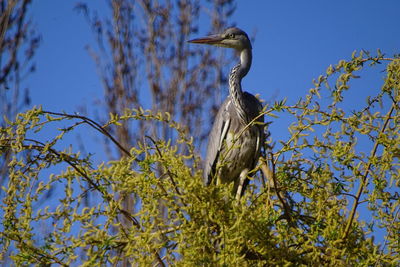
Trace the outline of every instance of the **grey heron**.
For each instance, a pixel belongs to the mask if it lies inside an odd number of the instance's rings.
[[[248,176],[250,171],[254,169],[258,161],[264,137],[262,107],[260,101],[253,95],[247,92],[242,91],[241,82],[242,78],[247,74],[250,69],[252,61],[252,48],[251,43],[246,33],[238,28],[235,27],[226,29],[222,34],[208,36],[188,41],[191,43],[212,45],[235,49],[240,55],[240,62],[231,69],[229,76],[229,95],[219,109],[209,136],[204,171],[204,184],[209,185],[213,180],[217,184],[229,184],[233,182],[233,193],[238,200],[241,197],[248,183]]]

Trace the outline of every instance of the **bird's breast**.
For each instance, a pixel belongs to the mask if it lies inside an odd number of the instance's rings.
[[[242,170],[247,168],[252,170],[254,163],[255,158],[259,153],[259,131],[256,126],[251,126],[246,128],[242,127],[241,131],[228,131],[223,147],[220,160],[221,176],[222,182],[228,183],[238,178]]]

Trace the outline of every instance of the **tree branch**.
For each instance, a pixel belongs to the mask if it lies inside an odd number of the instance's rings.
[[[347,237],[350,231],[351,226],[353,222],[354,218],[358,205],[359,205],[361,196],[365,187],[368,183],[368,176],[370,169],[372,165],[372,159],[375,155],[377,151],[379,144],[379,143],[378,139],[377,139],[372,150],[369,161],[364,174],[361,179],[361,180],[351,211],[342,237],[342,241],[344,241]],[[385,121],[378,135],[378,136],[384,132],[391,118],[391,115],[395,108],[395,103],[393,103],[388,113],[387,113]]]

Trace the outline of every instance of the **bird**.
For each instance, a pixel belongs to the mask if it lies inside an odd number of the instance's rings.
[[[242,90],[241,81],[246,76],[250,69],[252,61],[252,46],[248,35],[242,30],[236,27],[232,27],[227,29],[222,33],[195,39],[187,41],[190,43],[211,45],[235,49],[240,54],[240,62],[231,69],[229,76],[229,94],[220,107],[214,121],[208,140],[206,156],[204,163],[203,179],[206,186],[215,183],[216,185],[234,183],[232,193],[238,201],[243,194],[249,182],[248,177],[256,166],[261,153],[261,149],[264,141],[264,116],[262,112],[263,107],[261,103],[254,95]]]

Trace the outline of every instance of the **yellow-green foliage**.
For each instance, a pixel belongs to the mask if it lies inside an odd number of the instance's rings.
[[[205,187],[201,181],[200,161],[194,150],[191,139],[186,137],[184,131],[165,114],[139,110],[126,110],[125,114],[111,114],[109,122],[102,126],[84,116],[53,113],[34,108],[17,116],[7,127],[1,129],[1,152],[12,153],[7,184],[2,187],[2,220],[0,240],[3,260],[12,261],[17,265],[42,264],[97,266],[117,264],[126,261],[136,266],[170,265],[183,266],[294,266],[395,266],[400,260],[399,188],[400,184],[399,158],[400,152],[399,117],[400,60],[379,55],[375,57],[354,53],[350,61],[341,61],[327,70],[327,75],[318,77],[308,95],[292,106],[283,101],[265,107],[265,114],[273,116],[292,116],[293,123],[289,128],[290,137],[286,140],[277,140],[272,133],[262,165],[264,177],[255,180],[240,202],[236,202],[226,185]],[[125,155],[118,160],[103,162],[96,166],[92,158],[81,156],[76,147],[60,149],[63,137],[87,124],[115,145]],[[125,120],[150,120],[163,123],[176,131],[175,141],[147,137],[132,148],[122,148],[106,129],[120,126]],[[362,109],[346,111],[344,103],[352,81],[361,69],[377,63],[387,64],[383,85],[378,95],[371,95],[366,87],[364,99],[370,96]],[[60,123],[70,126],[59,129],[56,137],[43,142],[40,133],[58,127]],[[128,196],[134,196],[134,209],[126,210],[124,203]],[[334,87],[329,83],[332,79],[336,80]]]

